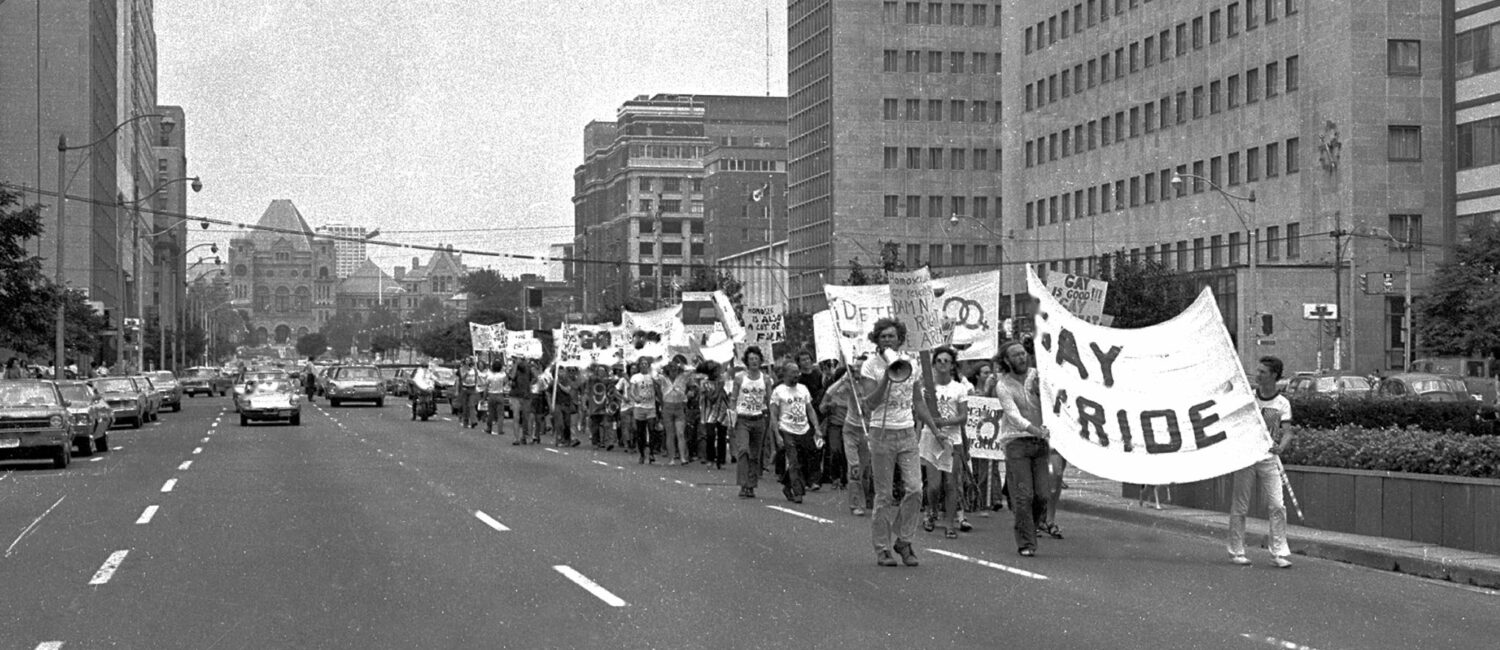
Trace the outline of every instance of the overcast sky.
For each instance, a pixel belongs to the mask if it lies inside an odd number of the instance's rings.
[[[582,127],[591,120],[612,120],[619,105],[638,94],[670,93],[766,95],[766,11],[770,9],[770,94],[786,94],[785,0],[411,0],[400,2],[361,0],[156,0],[159,103],[185,108],[188,172],[203,177],[203,192],[189,197],[189,213],[253,224],[273,199],[292,199],[312,227],[337,221],[381,228],[383,240],[456,246],[506,253],[545,254],[548,243],[571,241],[573,169],[583,161]],[[373,247],[370,256],[386,270],[430,253]],[[512,274],[543,269],[493,258],[465,260]],[[194,242],[228,242],[228,231],[194,229]]]

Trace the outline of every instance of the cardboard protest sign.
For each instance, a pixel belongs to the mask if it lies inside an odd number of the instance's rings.
[[[1000,327],[1003,321],[1000,317],[1000,271],[985,272],[932,280],[945,326],[951,326],[950,343],[957,351],[959,360],[990,359],[998,352],[999,341],[1003,339]]]
[[[469,322],[472,352],[475,354],[492,350],[494,346],[494,332],[492,326],[484,324]]]
[[[813,314],[814,344],[817,361],[841,359],[840,339],[837,327],[831,310],[826,309]]]
[[[630,335],[634,343],[642,345],[649,342],[657,342],[665,344],[686,344],[685,334],[681,318],[682,304],[646,312],[639,312],[622,311],[621,325]]]
[[[946,341],[942,333],[942,320],[928,269],[924,267],[913,271],[898,272],[892,271],[887,273],[893,317],[906,325],[907,333],[904,350],[930,350],[944,345]]]
[[[742,341],[745,335],[745,330],[739,319],[731,301],[723,291],[715,291],[712,295],[717,316],[729,338],[735,341]]]
[[[785,331],[782,310],[780,305],[748,305],[744,307],[746,335],[744,343],[748,345],[766,346],[785,340]]]
[[[1118,330],[1088,323],[1068,312],[1029,268],[1028,289],[1040,302],[1035,320],[1036,350],[1044,424],[1050,429],[1052,447],[1085,472],[1117,481],[1142,484],[1184,483],[1216,477],[1245,467],[1265,457],[1272,443],[1245,372],[1236,354],[1211,292],[1206,288],[1185,312],[1165,323],[1140,329]]]
[[[709,334],[718,329],[719,319],[714,300],[713,292],[682,292],[681,315],[684,331],[689,335],[698,335]]]
[[[866,337],[878,320],[891,315],[890,291],[887,285],[840,286],[825,284],[824,289],[830,311],[834,320],[845,362],[850,362],[858,356],[873,354],[876,346]]]
[[[1103,319],[1103,311],[1108,288],[1108,282],[1087,277],[1057,272],[1048,272],[1046,286],[1053,298],[1065,309],[1074,315],[1090,323],[1108,325]]]
[[[507,338],[506,355],[519,358],[541,359],[544,355],[542,342],[535,337],[535,333],[529,330],[507,331]]]
[[[965,433],[970,445],[970,455],[974,458],[1004,460],[1004,450],[999,441],[1000,436],[1002,413],[1001,400],[995,398],[971,396],[966,399],[967,409],[967,420],[965,424]]]

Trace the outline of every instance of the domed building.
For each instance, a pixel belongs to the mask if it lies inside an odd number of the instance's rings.
[[[335,310],[336,254],[333,240],[317,238],[291,200],[279,199],[271,202],[254,229],[244,236],[232,238],[228,254],[231,290],[235,299],[250,301],[249,324],[252,345],[294,345],[300,336],[319,331],[323,323],[331,318]]]

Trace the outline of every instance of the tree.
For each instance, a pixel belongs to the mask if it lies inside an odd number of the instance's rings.
[[[59,301],[64,301],[65,345],[69,359],[76,359],[76,355],[93,353],[107,324],[80,293],[59,287],[42,273],[41,257],[28,254],[26,243],[41,236],[44,231],[39,205],[20,206],[18,194],[0,186],[0,306],[0,341],[18,352],[40,358],[50,358],[55,340],[55,313]]]
[[[452,323],[442,327],[430,329],[416,338],[416,349],[423,354],[439,359],[450,360],[459,359],[469,355],[473,349],[467,322],[461,323]]]
[[[846,285],[853,286],[874,285],[887,283],[886,273],[894,271],[900,272],[908,270],[908,265],[900,257],[900,251],[899,244],[892,242],[880,242],[880,269],[871,269],[860,263],[857,257],[850,260],[850,273],[846,280]],[[919,269],[921,265],[918,260],[913,261]]]
[[[325,334],[321,332],[315,332],[299,337],[296,343],[296,351],[303,357],[317,357],[322,355],[329,349],[328,340]]]
[[[394,351],[399,352],[402,346],[400,338],[390,333],[379,333],[372,336],[370,340],[370,348],[372,352],[384,355],[385,353]]]
[[[1477,219],[1467,234],[1469,238],[1456,246],[1451,260],[1438,266],[1427,295],[1417,298],[1413,307],[1416,320],[1415,326],[1423,349],[1440,356],[1500,356],[1500,304],[1500,282],[1496,279],[1500,270],[1500,226],[1491,220]]]
[[[1178,315],[1192,303],[1196,295],[1193,284],[1186,278],[1176,274],[1156,260],[1146,259],[1134,262],[1126,262],[1126,257],[1118,253],[1112,257],[1106,254],[1100,278],[1110,283],[1103,312],[1114,317],[1112,328],[1140,328],[1161,323]]]

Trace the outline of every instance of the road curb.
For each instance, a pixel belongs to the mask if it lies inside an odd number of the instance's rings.
[[[1295,554],[1485,588],[1500,589],[1500,557],[1383,538],[1363,538],[1365,543],[1312,539],[1289,530],[1288,543]],[[1063,499],[1060,505],[1063,510],[1159,529],[1221,539],[1227,526],[1227,514],[1176,507],[1160,511],[1102,502],[1100,496],[1075,494]],[[1247,546],[1264,546],[1265,533],[1247,532]]]

